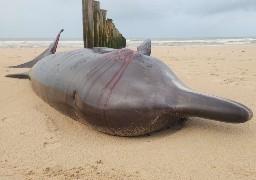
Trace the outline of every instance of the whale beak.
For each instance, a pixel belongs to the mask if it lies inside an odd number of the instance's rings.
[[[228,123],[243,123],[249,121],[253,116],[253,112],[247,107],[239,103],[229,100],[217,97],[205,95],[194,92],[185,91],[177,98],[176,105],[176,110],[181,113],[190,116],[200,117]]]

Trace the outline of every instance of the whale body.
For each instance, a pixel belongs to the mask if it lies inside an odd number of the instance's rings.
[[[31,68],[29,72],[19,74],[7,75],[7,77],[20,78],[29,78],[34,92],[47,103],[59,111],[101,132],[113,135],[122,136],[138,136],[148,134],[171,126],[176,123],[182,123],[189,117],[198,117],[231,123],[243,123],[251,119],[253,115],[252,111],[247,107],[237,102],[218,97],[202,94],[192,90],[182,83],[169,67],[160,60],[150,56],[151,50],[151,44],[149,40],[143,43],[138,47],[138,51],[127,49],[94,48],[55,53],[59,39],[61,31],[58,35],[54,43],[43,53],[40,56],[29,62],[15,67],[20,68],[27,67]]]

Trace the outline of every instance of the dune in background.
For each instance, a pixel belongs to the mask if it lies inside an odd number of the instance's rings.
[[[147,136],[132,138],[115,137],[101,133],[63,115],[42,101],[32,90],[28,80],[11,79],[3,77],[7,74],[26,71],[26,69],[9,69],[8,66],[20,64],[32,59],[42,52],[45,48],[0,48],[0,179],[39,179],[43,178],[60,179],[197,179],[256,179],[256,170],[255,166],[256,158],[256,117],[244,124],[229,124],[198,118],[190,118],[184,128],[180,130],[170,129]],[[256,115],[256,46],[193,46],[153,47],[151,55],[164,61],[186,85],[197,91],[234,100],[247,105]],[[59,48],[58,52],[69,50],[71,48]]]

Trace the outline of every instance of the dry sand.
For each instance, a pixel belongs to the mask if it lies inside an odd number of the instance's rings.
[[[27,61],[41,53],[45,49],[33,48],[17,48],[13,49],[3,48],[0,53],[0,179],[48,179],[135,179],[256,179],[256,117],[247,123],[238,125],[228,124],[197,118],[191,118],[185,127],[179,131],[170,129],[144,137],[132,138],[115,137],[100,133],[61,114],[46,104],[32,91],[28,80],[9,79],[4,77],[7,73],[22,72],[24,69],[8,69],[7,66],[20,64]],[[172,69],[183,82],[193,89],[209,94],[220,96],[238,101],[248,106],[256,113],[256,46],[202,46],[192,47],[153,47],[153,56],[157,57],[169,65]],[[68,49],[59,49],[60,52]]]

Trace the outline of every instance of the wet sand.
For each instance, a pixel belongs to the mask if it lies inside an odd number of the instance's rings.
[[[3,76],[9,73],[22,72],[27,70],[21,69],[7,69],[8,66],[26,62],[42,52],[44,48],[0,48],[0,55],[0,179],[65,179],[192,179],[256,179],[256,170],[255,166],[256,158],[256,117],[244,124],[234,125],[197,118],[190,118],[184,128],[180,130],[169,129],[148,136],[133,138],[116,137],[100,133],[61,114],[42,101],[32,90],[28,80],[8,79]],[[164,61],[186,85],[193,89],[204,93],[223,97],[243,103],[252,109],[255,115],[256,109],[256,46],[181,46],[179,47],[153,47],[152,55]],[[68,49],[61,48],[57,51],[63,51]]]

